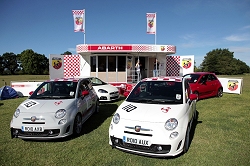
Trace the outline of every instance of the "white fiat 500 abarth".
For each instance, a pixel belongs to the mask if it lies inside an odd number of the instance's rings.
[[[196,103],[197,95],[191,93],[191,90],[188,81],[181,77],[155,77],[151,78],[146,78],[142,80],[136,85],[122,104],[117,109],[112,119],[109,129],[109,144],[114,148],[128,152],[146,156],[159,157],[175,156],[183,152],[187,152],[190,142],[190,130],[193,122],[196,118],[197,114],[196,107]]]
[[[91,82],[87,79],[65,78],[60,79],[56,79],[50,80],[44,82],[33,92],[29,98],[20,104],[14,113],[13,117],[10,124],[11,134],[11,138],[34,139],[51,139],[60,138],[68,136],[72,134],[78,135],[81,133],[83,124],[94,112],[98,112],[99,106],[99,100],[97,95],[95,91],[91,85]]]

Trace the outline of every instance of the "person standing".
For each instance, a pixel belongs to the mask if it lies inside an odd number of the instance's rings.
[[[141,74],[140,70],[141,66],[139,59],[138,60],[135,66],[137,75],[137,81],[138,83],[141,79]]]
[[[154,64],[153,75],[153,77],[158,77],[159,75],[159,63],[156,57]]]

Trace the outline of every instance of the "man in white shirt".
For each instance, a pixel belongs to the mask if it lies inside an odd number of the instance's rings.
[[[137,81],[138,83],[141,79],[141,74],[140,70],[141,66],[139,59],[138,60],[135,67],[136,68],[137,76]]]

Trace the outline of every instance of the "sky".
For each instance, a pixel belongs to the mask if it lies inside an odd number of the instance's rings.
[[[47,58],[51,54],[60,54],[69,51],[76,55],[76,45],[81,44],[113,44],[150,44],[165,45],[176,45],[176,55],[194,55],[196,66],[200,65],[207,53],[215,49],[227,49],[234,53],[234,58],[239,59],[250,66],[250,0],[155,0],[84,0],[0,0],[0,56],[7,52],[18,54],[27,49],[31,49],[38,54],[44,54]],[[82,10],[84,8],[86,13],[85,18],[85,42],[83,32],[74,32],[73,15],[71,10]],[[156,36],[151,34],[146,34],[146,13],[154,13],[157,12],[156,23]]]

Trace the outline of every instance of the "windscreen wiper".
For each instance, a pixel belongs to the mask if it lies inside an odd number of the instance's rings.
[[[159,103],[159,104],[164,103],[177,103],[181,101],[170,99],[155,99],[153,100],[152,101],[152,102]]]
[[[154,99],[148,99],[144,98],[140,99],[142,98],[136,98],[134,99],[130,99],[127,101],[134,102],[147,103],[152,101]]]
[[[37,96],[34,98],[31,99],[58,99],[63,98],[67,98],[70,96]]]

